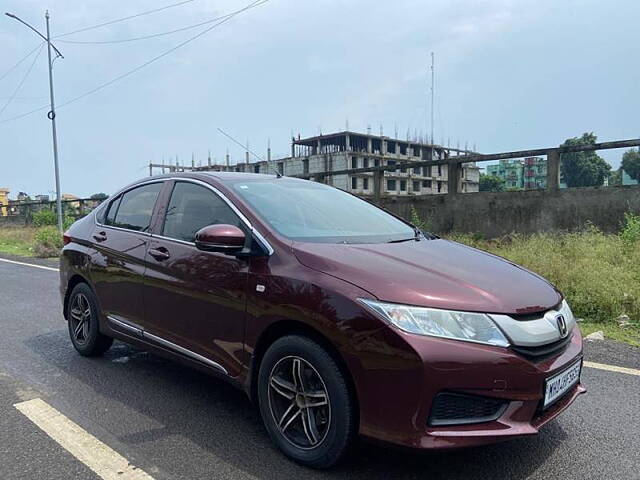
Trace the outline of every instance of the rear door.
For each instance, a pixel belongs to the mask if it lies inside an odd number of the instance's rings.
[[[101,308],[114,329],[122,330],[123,326],[129,324],[142,327],[144,323],[144,307],[142,299],[146,252],[151,238],[150,233],[157,201],[164,182],[159,181],[132,188],[114,198],[107,206],[104,214],[95,226],[92,239],[95,249],[93,256],[91,276]],[[125,329],[123,333],[131,333],[131,329]]]
[[[248,266],[248,261],[220,253],[199,251],[194,245],[195,233],[204,226],[215,224],[231,224],[240,227],[250,237],[246,227],[226,201],[211,188],[201,183],[175,180],[166,208],[162,208],[157,229],[151,240],[147,256],[147,269],[145,274],[144,289],[147,328],[144,335],[160,344],[236,376],[240,372],[243,344]]]

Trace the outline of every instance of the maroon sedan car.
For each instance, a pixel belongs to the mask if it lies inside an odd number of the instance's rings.
[[[585,390],[581,385],[582,339],[569,306],[559,291],[542,278],[502,258],[433,236],[357,197],[326,185],[298,179],[245,173],[191,173],[152,177],[124,188],[65,232],[61,268],[61,294],[72,343],[81,355],[99,355],[109,348],[114,338],[201,369],[241,387],[259,407],[267,432],[285,454],[304,465],[327,468],[340,459],[357,436],[415,449],[444,449],[480,445],[533,434],[567,407]]]

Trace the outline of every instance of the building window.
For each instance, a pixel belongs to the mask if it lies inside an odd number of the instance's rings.
[[[353,156],[351,160],[351,168],[358,168],[358,164],[357,157]]]
[[[303,174],[308,175],[309,173],[309,159],[307,158],[308,159],[303,159],[302,164],[303,162]]]
[[[413,181],[413,185],[412,187],[413,191],[420,191],[420,182],[418,181]]]
[[[407,168],[405,163],[402,163],[401,166],[400,170],[402,173],[406,173],[407,172]]]
[[[353,190],[357,189],[357,177],[351,177],[351,187]]]
[[[437,191],[439,194],[442,190],[442,182],[438,181],[437,184]]]
[[[442,165],[438,164],[440,165],[437,165],[437,176],[442,176]]]
[[[260,173],[260,168],[259,164],[255,164],[254,167],[254,173]]]
[[[369,189],[369,179],[367,178],[363,178],[363,190],[365,190],[365,191]]]
[[[363,166],[364,168],[368,168],[369,166],[369,160],[368,158],[364,158],[363,161]]]
[[[431,180],[423,180],[422,182],[422,186],[425,188],[430,188],[432,187],[432,183]]]
[[[379,165],[380,167],[380,161],[379,159],[375,159],[374,162],[374,166],[378,167]]]
[[[423,174],[422,173],[422,168],[420,167],[415,167],[413,170],[414,174],[419,175]]]
[[[461,178],[465,178],[465,173],[466,169],[464,168],[462,168],[461,171]]]
[[[405,180],[401,180],[400,183],[400,190],[402,191],[406,191],[407,189],[407,181]]]
[[[284,162],[278,162],[277,166],[278,172],[282,175],[284,175]]]
[[[387,191],[396,191],[396,180],[394,179],[391,179],[387,180]]]

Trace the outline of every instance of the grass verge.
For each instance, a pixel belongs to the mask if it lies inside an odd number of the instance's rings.
[[[581,324],[586,334],[602,329],[606,337],[640,346],[640,241],[631,242],[622,235],[605,234],[590,226],[582,232],[565,234],[545,234],[523,235],[515,234],[492,240],[485,240],[472,235],[449,235],[450,239],[496,254],[534,271],[549,280],[563,292],[575,315],[585,321]],[[621,315],[628,315],[632,325],[621,328],[615,320]]]
[[[29,257],[34,255],[33,247],[34,247],[35,236],[38,229],[31,227],[2,227],[0,230],[0,252],[13,255]]]

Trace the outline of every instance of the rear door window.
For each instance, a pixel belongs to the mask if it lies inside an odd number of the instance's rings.
[[[196,232],[205,226],[219,224],[235,225],[244,230],[244,226],[239,218],[226,202],[211,190],[203,186],[188,182],[176,182],[171,197],[167,210],[162,235],[167,237],[194,243]]]
[[[134,188],[126,192],[118,199],[112,203],[107,216],[107,224],[126,229],[143,232],[147,232],[150,228],[152,215],[156,200],[163,184],[159,182]],[[115,212],[112,214],[114,207],[117,207]]]

